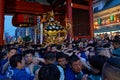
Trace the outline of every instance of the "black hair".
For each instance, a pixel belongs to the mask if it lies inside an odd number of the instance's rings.
[[[107,62],[108,63],[113,66],[120,69],[120,57],[112,57],[108,59]]]
[[[4,46],[0,46],[0,53],[2,51],[3,47]]]
[[[16,50],[17,52],[17,48],[9,48],[8,51],[9,52],[12,50]]]
[[[57,45],[57,49],[60,50],[62,49],[62,45]]]
[[[71,44],[73,43],[66,43],[66,47],[68,47],[70,45],[74,46]]]
[[[5,47],[7,49],[8,49],[13,45],[11,44],[6,44]]]
[[[41,48],[39,51],[39,53],[44,54],[45,54],[47,49],[45,48]]]
[[[89,56],[89,60],[88,58],[90,64],[91,64],[92,67],[99,70],[101,74],[102,68],[104,64],[107,60],[108,58],[104,56],[99,55],[95,55],[90,57]]]
[[[112,42],[118,44],[120,44],[120,39],[115,39],[110,42]]]
[[[17,63],[20,62],[21,64],[22,58],[23,58],[21,54],[17,54],[13,55],[10,59],[10,65],[13,67],[17,67]]]
[[[63,53],[64,52],[57,52],[56,54],[56,58],[57,62],[59,60],[57,59],[64,58],[68,61],[69,61],[69,56],[68,55]]]
[[[53,48],[51,47],[56,47],[57,49],[57,45],[55,44],[53,44],[49,47]]]
[[[44,65],[39,71],[38,76],[39,80],[59,80],[60,76],[60,72],[56,65],[52,64],[46,64],[48,65]]]
[[[69,57],[69,62],[71,66],[72,64],[72,63],[77,61],[80,60],[78,56],[74,55],[73,55]]]
[[[7,53],[5,52],[0,52],[0,59],[3,59],[5,55],[6,57]]]
[[[52,60],[56,59],[56,55],[52,52],[48,52],[44,54],[44,59],[47,60],[54,61]]]
[[[27,55],[25,54],[30,54],[34,55],[35,51],[31,49],[23,51],[23,56]]]

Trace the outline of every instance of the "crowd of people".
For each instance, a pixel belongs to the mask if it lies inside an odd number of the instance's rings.
[[[71,43],[65,41],[61,44],[48,44],[44,46],[34,46],[28,43],[26,44],[21,45],[17,43],[14,44],[1,46],[0,53],[0,80],[120,80],[120,40],[118,36],[117,36],[113,39],[115,40],[109,40],[109,38],[101,39],[91,39],[89,40],[85,38],[83,38],[76,40]]]

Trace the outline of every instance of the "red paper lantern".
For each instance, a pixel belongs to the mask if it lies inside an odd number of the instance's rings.
[[[37,16],[33,15],[25,14],[17,14],[13,16],[12,21],[13,26],[20,27],[34,27],[37,23]]]

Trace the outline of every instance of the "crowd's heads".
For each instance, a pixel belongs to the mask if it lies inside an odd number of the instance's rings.
[[[39,80],[59,80],[60,76],[60,73],[56,65],[52,64],[46,64],[48,65],[44,65],[39,71],[38,76]]]
[[[2,51],[3,47],[4,46],[0,46],[0,53]]]
[[[25,62],[23,56],[20,54],[17,54],[13,55],[10,59],[10,65],[15,68],[21,69],[25,67]]]
[[[14,47],[13,44],[6,44],[5,47],[7,49],[13,48]]]
[[[51,46],[51,50],[52,52],[56,52],[57,50],[57,45],[56,44],[52,44]]]
[[[72,43],[67,43],[66,45],[68,49],[72,49],[73,47]]]
[[[112,58],[108,59],[108,61],[104,64],[102,72],[102,79],[105,80],[120,80],[120,58],[118,57],[110,57]]]
[[[34,55],[35,51],[33,49],[29,49],[24,51],[23,52],[23,56],[27,55],[25,54],[30,54]]]
[[[34,50],[30,49],[31,50],[25,50],[23,53],[23,55],[25,58],[26,63],[28,64],[32,63],[33,58],[34,54]]]
[[[76,55],[72,55],[70,58],[69,62],[72,69],[75,73],[79,73],[82,69],[82,65],[81,61]]]
[[[52,52],[47,52],[44,56],[44,57],[46,64],[53,63],[56,61],[56,55]]]
[[[51,51],[51,46],[49,44],[46,48],[47,53],[48,52]]]
[[[68,65],[69,58],[68,60],[69,56],[61,52],[58,52],[56,56],[56,59],[59,65],[63,67],[65,70],[67,63]]]
[[[18,47],[22,52],[26,50],[27,50],[27,46],[19,45],[19,47]]]
[[[5,52],[0,52],[0,59],[5,59],[3,58],[7,57],[7,53]]]
[[[110,53],[111,54],[109,49],[101,48],[97,48],[96,50],[96,54],[99,55],[104,56],[110,58],[111,57]]]
[[[10,48],[8,51],[8,55],[7,53],[8,58],[10,58],[14,55],[17,54],[17,49],[15,48]]]
[[[95,55],[90,57],[89,58],[89,62],[92,67],[92,69],[96,75],[97,74],[100,73],[101,75],[102,68],[104,64],[107,60],[108,58],[104,56],[99,55]],[[95,72],[96,69],[98,72]]]
[[[71,50],[65,50],[64,53],[70,57],[71,56],[74,54],[74,51],[70,49]]]
[[[116,40],[112,40],[112,45],[113,43],[114,48],[116,48],[120,47],[120,39],[114,39]]]

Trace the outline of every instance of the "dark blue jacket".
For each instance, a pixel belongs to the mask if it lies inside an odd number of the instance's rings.
[[[65,80],[81,80],[82,76],[83,76],[82,72],[81,72],[77,74],[74,72],[73,71],[69,66],[65,71]]]
[[[120,48],[116,48],[118,49],[114,49],[112,52],[113,55],[120,57]]]

